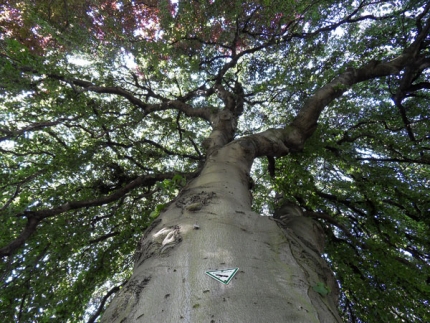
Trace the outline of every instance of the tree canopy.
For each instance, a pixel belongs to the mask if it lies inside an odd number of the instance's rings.
[[[233,106],[239,120],[228,140],[312,122],[304,143],[290,146],[281,154],[262,156],[253,162],[254,210],[269,216],[279,195],[286,196],[323,223],[328,242],[326,257],[341,287],[340,310],[346,322],[429,322],[430,276],[430,135],[429,131],[430,3],[417,0],[381,1],[284,0],[228,1],[209,0],[181,1],[74,0],[6,1],[0,10],[0,239],[1,269],[0,314],[8,321],[22,322],[60,320],[73,322],[96,321],[109,299],[130,276],[136,244],[144,231],[185,184],[199,173],[208,153],[207,137],[214,131],[212,117]]]

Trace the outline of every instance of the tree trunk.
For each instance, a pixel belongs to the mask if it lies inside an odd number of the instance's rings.
[[[341,322],[337,309],[337,285],[327,265],[318,252],[320,235],[316,222],[306,217],[296,217],[288,229],[282,230],[274,219],[260,216],[251,210],[252,198],[249,189],[249,170],[252,163],[243,144],[236,141],[222,148],[210,157],[200,175],[190,183],[146,231],[136,253],[134,272],[129,281],[113,300],[102,318],[102,322],[163,322],[194,322],[254,323],[269,322]],[[227,285],[206,275],[206,271],[239,267],[238,272]]]

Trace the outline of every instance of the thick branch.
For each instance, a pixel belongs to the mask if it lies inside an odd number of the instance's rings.
[[[156,111],[170,110],[172,109],[180,111],[188,116],[201,118],[208,121],[210,120],[210,113],[211,109],[207,107],[201,108],[195,108],[179,100],[172,100],[164,99],[162,103],[156,104],[148,104],[138,98],[130,92],[120,87],[110,86],[112,87],[98,86],[91,82],[74,78],[73,79],[69,79],[65,76],[53,74],[48,74],[48,77],[57,80],[67,83],[77,92],[88,91],[103,94],[113,94],[124,98],[134,105],[142,109],[147,114]],[[22,72],[30,72],[36,74],[40,74],[39,71],[27,66],[17,66]],[[80,87],[82,89],[77,89],[76,87]]]
[[[390,61],[386,62],[371,61],[356,69],[348,69],[337,77],[332,81],[318,90],[313,96],[306,101],[291,125],[298,128],[303,134],[305,139],[311,136],[315,129],[315,126],[322,111],[326,106],[341,95],[355,84],[377,78],[397,74],[402,70],[409,66],[414,66],[420,50],[422,42],[426,39],[430,29],[430,19],[428,19],[425,26],[417,36],[415,40],[409,47],[405,49],[403,54]]]
[[[148,114],[155,111],[160,111],[174,109],[182,112],[186,115],[192,117],[199,117],[209,121],[210,111],[208,108],[203,108],[195,109],[190,105],[178,100],[167,100],[159,104],[148,104],[135,97],[133,94],[119,87],[109,87],[97,86],[90,82],[76,79],[69,81],[62,77],[54,76],[50,76],[59,79],[71,84],[79,86],[88,91],[107,94],[112,94],[120,96],[125,98],[131,103],[136,106],[142,108],[145,113]]]
[[[0,142],[6,140],[7,140],[20,135],[26,132],[33,131],[42,130],[48,127],[56,126],[57,125],[65,122],[72,121],[79,119],[79,118],[83,116],[77,116],[79,117],[71,118],[72,119],[65,118],[61,118],[57,120],[53,121],[48,121],[36,122],[17,130],[7,130],[9,129],[0,128],[0,133],[4,133],[7,135],[3,137],[0,137]]]
[[[184,158],[188,158],[194,160],[198,160],[198,161],[202,159],[201,156],[196,156],[188,154],[181,154],[170,150],[155,142],[151,140],[146,139],[142,139],[144,140],[135,141],[131,144],[124,144],[118,143],[111,141],[106,142],[102,142],[102,144],[113,148],[114,146],[118,146],[126,148],[130,148],[134,146],[134,144],[138,143],[141,144],[145,143],[153,146],[159,149],[165,153],[167,155],[174,156],[178,156]]]
[[[143,109],[146,114],[157,111],[171,110],[175,110],[180,111],[187,116],[192,117],[198,117],[210,122],[211,108],[206,107],[200,108],[195,108],[190,105],[178,100],[171,100],[158,104],[154,104],[148,105]]]
[[[294,120],[291,125],[298,128],[304,134],[305,139],[311,136],[315,128],[315,126],[321,113],[326,106],[339,97],[355,84],[376,78],[397,74],[408,64],[413,62],[413,56],[404,54],[388,62],[381,62],[371,61],[359,68],[355,69],[349,69],[321,88],[310,98],[306,101]]]
[[[40,219],[54,216],[65,212],[71,210],[87,207],[99,206],[110,203],[119,199],[129,192],[138,187],[145,186],[152,186],[157,182],[165,179],[169,179],[173,177],[176,173],[162,173],[164,174],[152,175],[146,175],[140,176],[122,188],[115,191],[110,195],[95,199],[91,200],[77,201],[68,202],[58,207],[44,210],[34,211],[25,212],[24,215],[28,217],[34,217]]]
[[[243,138],[242,140],[251,139],[252,145],[252,153],[254,157],[265,156],[283,156],[290,152],[299,151],[303,149],[304,142],[311,136],[316,129],[317,121],[323,109],[333,101],[341,96],[355,84],[377,78],[397,74],[407,66],[415,63],[415,57],[410,49],[416,46],[416,41],[402,55],[388,62],[383,62],[371,61],[356,69],[349,69],[321,88],[316,91],[314,95],[307,100],[291,124],[283,129],[270,129],[262,133]]]
[[[8,256],[12,254],[15,250],[22,246],[29,237],[35,232],[36,228],[40,221],[39,219],[31,217],[30,219],[29,217],[26,225],[24,229],[18,237],[6,246],[0,249],[0,257]]]
[[[411,85],[408,89],[408,92],[413,92],[418,91],[424,89],[430,89],[430,82],[422,82]]]
[[[39,211],[26,211],[22,214],[16,215],[21,217],[24,216],[27,218],[27,223],[24,229],[17,238],[6,246],[0,249],[0,257],[11,255],[15,250],[22,246],[25,242],[36,230],[37,226],[43,219],[61,214],[71,210],[104,205],[120,199],[126,194],[136,188],[142,186],[151,186],[161,180],[173,178],[176,173],[163,173],[165,174],[151,175],[146,175],[140,176],[128,184],[126,186],[115,191],[110,195],[91,200],[75,201],[68,202],[55,208],[38,210]]]
[[[128,281],[126,279],[121,285],[113,287],[112,289],[108,291],[106,295],[103,297],[98,308],[95,313],[91,316],[87,323],[92,323],[96,321],[96,320],[100,315],[103,309],[106,302],[111,295],[114,294],[120,290]]]

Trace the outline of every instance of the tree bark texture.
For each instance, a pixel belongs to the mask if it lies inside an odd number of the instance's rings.
[[[210,323],[221,322],[249,323],[274,322],[341,322],[337,309],[337,285],[331,272],[319,253],[321,234],[317,223],[303,216],[290,219],[288,227],[279,226],[275,219],[260,216],[251,210],[252,197],[249,190],[249,171],[252,163],[247,146],[235,141],[220,149],[209,157],[200,175],[189,184],[146,231],[136,251],[134,272],[129,281],[115,297],[102,318],[102,322],[206,322]],[[229,284],[223,284],[206,275],[206,271],[237,267],[240,269]]]

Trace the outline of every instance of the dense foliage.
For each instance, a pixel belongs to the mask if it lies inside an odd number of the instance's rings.
[[[429,322],[430,288],[430,138],[429,131],[430,3],[418,0],[380,1],[264,1],[132,1],[98,0],[7,1],[0,10],[0,238],[1,268],[0,315],[10,322],[95,321],[109,298],[129,276],[133,262],[133,251],[143,231],[191,177],[196,176],[205,160],[205,139],[212,130],[207,115],[221,110],[228,100],[224,93],[243,91],[244,99],[236,138],[289,124],[308,98],[342,72],[376,62],[392,60],[413,49],[416,60],[400,73],[355,84],[321,113],[316,131],[301,150],[276,160],[275,167],[265,159],[257,160],[253,166],[255,210],[266,215],[273,209],[274,195],[287,195],[324,223],[328,241],[327,256],[342,289],[340,308],[346,322]]]

